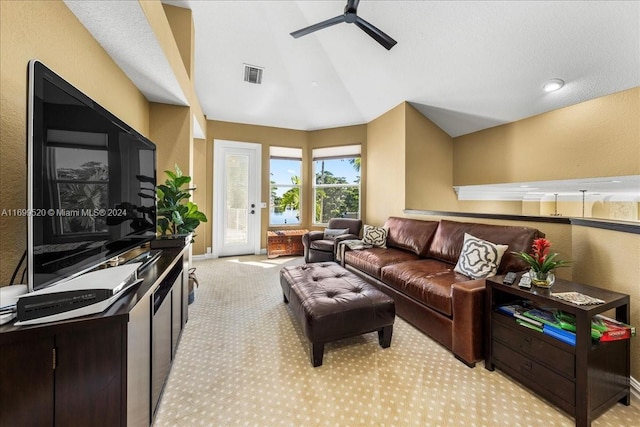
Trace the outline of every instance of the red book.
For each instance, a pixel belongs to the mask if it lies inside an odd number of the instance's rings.
[[[600,342],[605,342],[628,339],[636,335],[635,327],[625,324],[614,319],[601,315],[594,316],[594,320],[597,319],[602,325],[606,326],[606,330],[602,331],[601,332]]]

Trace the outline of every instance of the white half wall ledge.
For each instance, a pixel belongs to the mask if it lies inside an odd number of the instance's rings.
[[[583,192],[588,201],[606,200],[611,201],[640,201],[640,175],[624,176],[600,177],[574,179],[528,182],[501,183],[480,185],[465,185],[453,187],[459,200],[512,201],[554,201],[556,195],[563,201],[582,201]]]

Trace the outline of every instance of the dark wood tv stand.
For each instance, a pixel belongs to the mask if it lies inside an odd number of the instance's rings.
[[[31,326],[16,327],[11,323],[0,327],[0,418],[13,426],[58,425],[124,426],[129,425],[151,425],[182,331],[188,317],[188,247],[164,249],[162,255],[138,274],[144,281],[136,288],[124,295],[102,314]]]
[[[499,369],[575,418],[576,427],[590,426],[592,421],[616,403],[630,404],[630,339],[595,344],[591,338],[591,320],[594,315],[614,310],[616,319],[625,323],[629,323],[630,309],[630,299],[629,295],[558,279],[551,292],[564,292],[575,291],[606,301],[598,305],[576,305],[550,296],[548,289],[533,287],[529,290],[517,287],[520,273],[514,285],[509,286],[502,283],[503,275],[486,280],[486,354],[485,367],[489,370]],[[536,307],[551,307],[576,315],[576,345],[572,346],[534,330],[518,325],[515,319],[496,310],[499,305],[511,303],[517,300],[530,300]]]

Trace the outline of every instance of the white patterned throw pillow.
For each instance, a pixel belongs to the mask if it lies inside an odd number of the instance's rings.
[[[454,271],[465,275],[473,279],[478,279],[491,277],[496,275],[499,266],[502,258],[509,245],[500,245],[477,238],[469,234],[465,233],[463,247]]]
[[[365,224],[363,234],[363,243],[377,247],[386,248],[386,243],[388,231],[385,227],[378,227]]]

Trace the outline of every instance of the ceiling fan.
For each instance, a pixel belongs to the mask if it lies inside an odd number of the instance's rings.
[[[392,38],[382,31],[357,15],[357,8],[360,0],[348,0],[344,10],[344,14],[318,23],[290,33],[294,38],[298,38],[324,28],[326,28],[342,22],[355,24],[389,51],[397,42]]]

